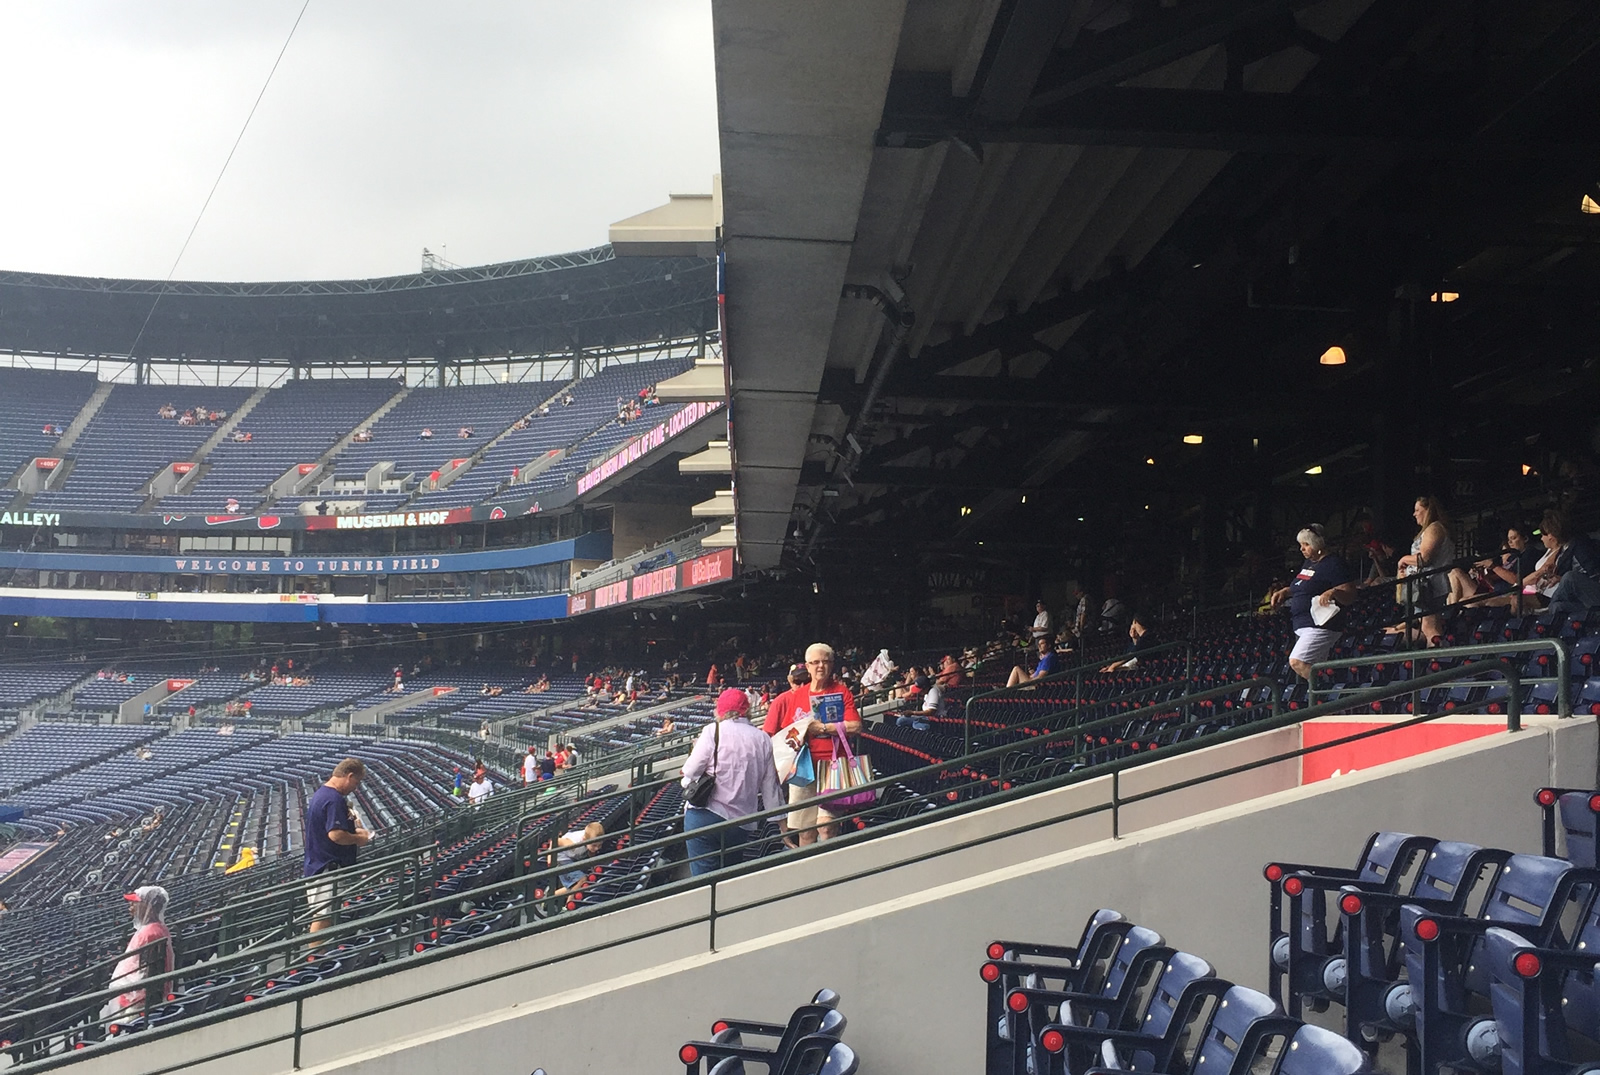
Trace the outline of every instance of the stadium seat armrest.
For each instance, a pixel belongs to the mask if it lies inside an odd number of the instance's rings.
[[[1050,1023],[1043,1027],[1035,1038],[1036,1042],[1045,1031],[1054,1030],[1063,1035],[1066,1039],[1094,1043],[1108,1040],[1113,1042],[1140,1046],[1148,1049],[1160,1040],[1150,1035],[1131,1030],[1121,1030],[1087,1027],[1057,1023]]]
[[[1058,1004],[1064,1002],[1070,1002],[1076,1007],[1087,1009],[1112,1010],[1119,1006],[1118,998],[1105,996],[1099,993],[1085,993],[1069,991],[1022,987],[1007,989],[1007,995],[1022,993],[1034,1004]]]
[[[1062,964],[1044,964],[1007,960],[993,961],[1000,970],[1003,977],[1019,978],[1029,975],[1037,975],[1045,979],[1063,979],[1068,974],[1074,971],[1073,967]]]
[[[697,1041],[686,1043],[695,1047],[704,1061],[711,1062],[733,1057],[744,1061],[764,1063],[770,1065],[776,1055],[775,1051],[746,1046],[739,1046],[710,1042]]]
[[[1020,956],[1042,956],[1048,958],[1077,960],[1078,956],[1077,947],[1050,945],[1031,942],[1001,940],[997,942],[1008,951]]]
[[[1359,880],[1360,874],[1359,870],[1343,867],[1285,863],[1274,863],[1282,869],[1284,877],[1298,875],[1305,879],[1317,878],[1328,879],[1342,878],[1351,881]]]
[[[722,1019],[718,1021],[728,1028],[742,1033],[776,1037],[781,1037],[788,1029],[787,1024],[777,1024],[754,1021],[747,1021],[731,1019]]]
[[[1354,886],[1349,886],[1349,891],[1361,893],[1364,906],[1363,913],[1373,908],[1393,909],[1405,906],[1414,906],[1441,915],[1454,916],[1455,906],[1450,900],[1420,898],[1397,893],[1369,892]]]
[[[1534,947],[1527,950],[1538,956],[1545,970],[1557,971],[1600,972],[1600,953],[1582,952],[1571,950]]]

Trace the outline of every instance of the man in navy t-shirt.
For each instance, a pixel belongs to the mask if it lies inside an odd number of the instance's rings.
[[[1320,525],[1314,524],[1299,532],[1297,539],[1305,561],[1291,584],[1271,594],[1271,604],[1275,609],[1287,601],[1296,640],[1289,657],[1289,665],[1298,676],[1310,680],[1311,665],[1326,659],[1343,631],[1344,615],[1342,609],[1355,598],[1355,581],[1344,561],[1328,551],[1325,535]],[[1313,606],[1319,606],[1322,613],[1332,610],[1333,614],[1319,624]]]
[[[345,797],[356,790],[365,774],[364,764],[358,759],[346,758],[337,764],[330,779],[311,796],[307,803],[304,818],[304,877],[324,877],[324,882],[308,885],[307,896],[312,912],[311,932],[316,932],[333,924],[336,899],[333,872],[356,863],[357,849],[371,841],[373,835],[358,823]]]

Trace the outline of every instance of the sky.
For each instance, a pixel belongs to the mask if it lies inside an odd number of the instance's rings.
[[[610,223],[665,203],[668,193],[709,192],[718,159],[710,0],[312,0],[175,273],[177,280],[276,280],[356,278],[416,272],[424,246],[459,265],[478,265],[601,245]],[[115,277],[166,278],[305,0],[13,0],[0,6],[0,55],[9,101],[0,114],[0,269]]]

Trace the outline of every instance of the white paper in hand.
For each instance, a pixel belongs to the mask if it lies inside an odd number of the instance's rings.
[[[1329,599],[1324,604],[1324,597],[1319,596],[1312,599],[1310,611],[1313,622],[1318,628],[1324,625],[1340,612],[1340,607]]]

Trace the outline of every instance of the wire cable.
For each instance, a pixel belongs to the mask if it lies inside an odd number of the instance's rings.
[[[158,290],[135,338],[127,353],[130,358],[137,361],[136,350],[166,292],[165,285],[170,284],[240,145],[312,0],[305,0],[252,105],[188,233],[163,282],[163,287]]]

